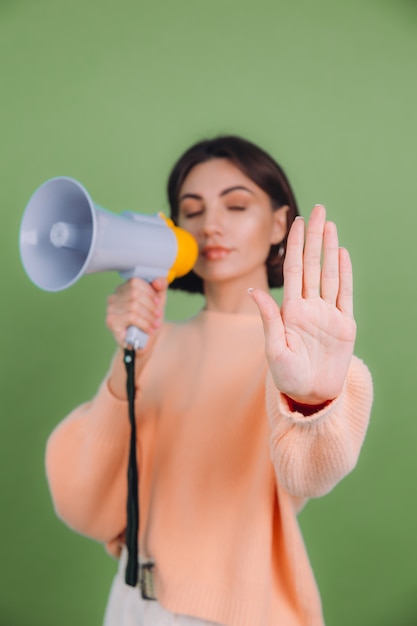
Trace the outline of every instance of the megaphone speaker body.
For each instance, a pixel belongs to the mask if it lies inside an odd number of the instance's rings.
[[[30,199],[23,216],[20,231],[20,254],[25,271],[34,284],[46,291],[60,291],[71,286],[85,274],[106,271],[118,271],[124,279],[136,276],[148,281],[165,275],[171,280],[191,270],[197,257],[197,244],[190,234],[177,227],[161,215],[152,216],[129,212],[116,215],[94,204],[86,189],[77,180],[66,177],[59,177],[48,180],[37,189]],[[141,343],[146,343],[145,336],[142,332]],[[130,342],[136,348],[140,346]]]

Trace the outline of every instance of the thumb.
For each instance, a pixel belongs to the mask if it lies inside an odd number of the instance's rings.
[[[279,306],[269,293],[257,288],[249,288],[248,293],[257,306],[261,317],[264,329],[267,353],[273,353],[278,354],[283,350],[285,342],[285,331]]]

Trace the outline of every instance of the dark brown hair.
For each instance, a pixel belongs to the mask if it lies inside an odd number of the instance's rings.
[[[299,213],[295,197],[288,180],[283,170],[269,154],[254,144],[240,137],[228,135],[201,141],[190,147],[178,160],[173,167],[168,180],[167,189],[170,211],[170,216],[176,224],[178,220],[180,190],[191,169],[197,165],[213,159],[223,158],[229,160],[245,175],[269,195],[272,210],[277,210],[284,205],[288,205],[287,218],[287,233],[280,243],[272,245],[266,262],[269,287],[281,287],[283,283],[283,263],[285,255],[288,231],[294,219]],[[192,271],[185,276],[174,280],[169,287],[173,289],[181,289],[185,291],[203,293],[203,281]]]

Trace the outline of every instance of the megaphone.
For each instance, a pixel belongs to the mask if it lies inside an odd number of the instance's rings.
[[[189,272],[195,264],[198,248],[195,239],[186,231],[178,227],[161,213],[154,216],[128,212],[117,215],[95,204],[81,183],[69,177],[57,177],[46,181],[34,192],[25,209],[20,228],[20,254],[25,271],[35,285],[46,291],[61,291],[71,286],[85,274],[106,271],[117,271],[125,279],[140,277],[150,282],[158,277],[166,276],[169,282]],[[146,346],[147,334],[132,326],[127,329],[126,343],[136,349]]]

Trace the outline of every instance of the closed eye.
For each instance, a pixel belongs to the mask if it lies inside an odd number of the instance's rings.
[[[199,209],[199,210],[192,211],[185,214],[182,216],[186,219],[195,217],[200,215],[203,213],[203,209]]]
[[[243,211],[247,208],[245,206],[237,205],[231,205],[227,207],[229,210],[238,211]]]

